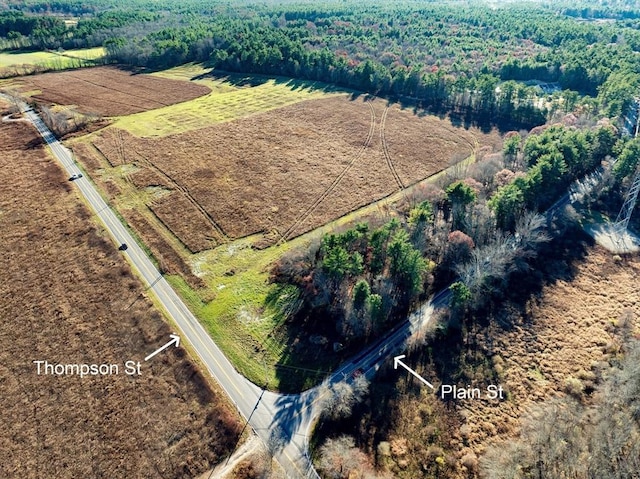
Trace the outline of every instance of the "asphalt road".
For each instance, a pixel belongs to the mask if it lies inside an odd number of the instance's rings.
[[[446,292],[439,293],[436,297],[410,316],[408,320],[346,362],[320,385],[299,394],[283,395],[264,390],[239,374],[151,261],[107,203],[103,199],[90,179],[85,175],[73,182],[112,237],[116,246],[126,243],[128,248],[122,253],[147,284],[149,290],[163,306],[179,330],[181,338],[189,343],[201,362],[220,385],[255,432],[264,442],[290,478],[318,478],[308,455],[308,439],[313,425],[321,412],[325,398],[330,394],[331,385],[341,381],[353,382],[355,371],[360,371],[370,379],[384,362],[393,362],[393,356],[401,353],[405,347],[405,342],[415,328],[429,321],[433,306],[443,304],[449,299]],[[27,117],[35,126],[69,177],[82,173],[69,150],[60,143],[33,110],[24,104],[22,108]],[[163,345],[168,338],[158,338],[158,346]],[[141,357],[150,351],[141,351]]]
[[[430,319],[433,308],[447,303],[449,298],[447,289],[441,292],[415,312],[403,323],[345,363],[320,385],[300,394],[284,395],[266,391],[252,383],[237,372],[183,302],[163,277],[118,218],[102,198],[93,184],[86,175],[73,182],[85,198],[90,207],[102,222],[118,246],[125,242],[129,248],[121,253],[128,259],[180,330],[181,339],[187,341],[209,372],[218,382],[258,436],[263,440],[290,478],[319,478],[308,457],[308,439],[311,428],[321,412],[324,398],[328,395],[332,385],[340,381],[352,382],[357,369],[371,379],[383,363],[393,364],[393,357],[406,349],[406,340],[415,329],[426,324]],[[23,109],[29,120],[33,123],[69,176],[81,173],[68,149],[61,145],[35,112],[24,104]],[[579,194],[599,180],[597,171],[594,176],[572,188],[571,193],[560,198],[546,213],[549,219],[562,207],[573,202]],[[158,338],[158,347],[166,342],[167,338]],[[149,352],[141,351],[141,356]]]

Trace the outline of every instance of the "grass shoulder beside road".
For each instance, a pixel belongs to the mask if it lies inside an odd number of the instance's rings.
[[[314,351],[309,348],[298,356],[292,357],[289,350],[293,343],[306,343],[305,338],[295,337],[295,332],[287,327],[285,311],[290,303],[295,302],[297,298],[294,292],[282,289],[277,285],[268,282],[270,266],[295,245],[288,243],[260,251],[250,247],[251,239],[243,239],[194,256],[192,260],[193,269],[204,275],[207,285],[207,290],[198,291],[192,288],[179,276],[170,276],[166,278],[189,306],[205,328],[238,370],[255,384],[282,391],[298,391],[316,384],[329,371],[335,366],[338,358],[314,357]]]

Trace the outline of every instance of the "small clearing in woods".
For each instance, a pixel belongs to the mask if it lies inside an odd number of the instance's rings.
[[[212,387],[181,348],[165,352],[142,366],[142,376],[113,376],[91,377],[37,375],[33,360],[45,360],[54,363],[122,364],[128,360],[139,361],[166,341],[171,331],[147,298],[144,289],[110,239],[93,225],[92,217],[79,200],[74,187],[46,151],[34,128],[25,122],[0,123],[1,166],[0,223],[3,253],[0,257],[0,338],[0,381],[2,385],[0,477],[27,478],[55,477],[59,479],[89,477],[135,478],[194,477],[218,464],[233,449],[241,427],[235,411],[220,391]]]

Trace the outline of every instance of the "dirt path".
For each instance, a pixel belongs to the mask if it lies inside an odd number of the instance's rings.
[[[350,162],[321,195],[315,200],[313,204],[306,209],[281,236],[283,240],[287,240],[294,236],[296,230],[320,205],[334,190],[370,146],[374,135],[376,123],[376,114],[371,102],[366,102],[370,109],[371,119],[369,132],[361,148]]]
[[[273,479],[284,479],[284,474],[281,469],[272,465],[270,457],[263,442],[254,433],[242,446],[235,451],[229,459],[212,470],[208,471],[196,479],[236,479],[237,469],[240,464],[245,463],[251,463],[255,469],[262,469],[264,475],[258,476]]]
[[[382,148],[383,154],[390,170],[401,192],[405,187],[394,165],[389,152],[388,145],[386,140],[385,129],[386,120],[388,115],[389,107],[385,107],[385,108],[380,121],[380,137]]]

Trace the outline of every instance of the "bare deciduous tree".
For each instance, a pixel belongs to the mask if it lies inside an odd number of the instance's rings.
[[[320,449],[318,467],[325,477],[332,479],[339,479],[371,477],[371,473],[373,468],[367,456],[359,449],[355,446],[355,442],[353,436],[343,435],[333,439],[328,439]]]
[[[490,296],[502,290],[507,286],[509,275],[516,271],[526,271],[528,267],[527,260],[536,257],[538,245],[551,240],[545,231],[545,220],[543,216],[533,213],[527,213],[518,222],[514,235],[497,234],[493,241],[472,251],[470,260],[456,268],[461,281],[466,285],[472,295],[471,307],[481,307]]]
[[[345,380],[330,385],[325,397],[325,401],[323,405],[324,414],[328,417],[334,420],[342,419],[351,416],[354,406],[363,400],[368,393],[369,386],[369,382],[364,375],[358,375],[351,384]]]

